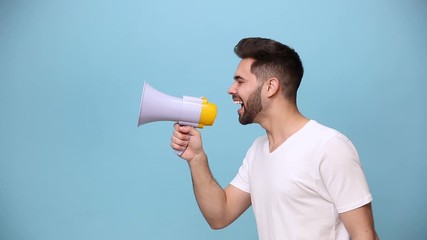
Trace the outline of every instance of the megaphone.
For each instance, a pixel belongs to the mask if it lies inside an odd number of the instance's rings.
[[[186,125],[201,128],[205,126],[212,126],[216,117],[217,111],[216,105],[212,103],[209,103],[205,97],[199,98],[188,96],[184,96],[181,98],[170,96],[159,91],[152,87],[148,83],[144,82],[143,90],[141,99],[139,119],[138,122],[138,126],[148,123],[158,121],[172,121],[177,122],[181,125]]]

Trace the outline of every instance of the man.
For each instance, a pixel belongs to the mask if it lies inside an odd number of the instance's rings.
[[[305,117],[299,112],[296,102],[298,89],[303,75],[303,66],[297,53],[287,46],[273,40],[261,38],[247,38],[240,41],[234,49],[235,53],[242,59],[235,73],[234,82],[228,91],[235,103],[242,105],[238,112],[240,124],[258,123],[266,131],[266,135],[256,139],[248,151],[236,176],[228,186],[224,189],[216,182],[210,171],[206,154],[203,149],[200,132],[191,127],[175,124],[171,144],[174,150],[185,150],[181,157],[187,161],[190,167],[195,196],[204,217],[213,229],[223,228],[230,224],[252,205],[256,220],[259,238],[263,240],[284,239],[353,239],[378,239],[374,228],[371,204],[372,198],[355,148],[349,140],[342,134]]]

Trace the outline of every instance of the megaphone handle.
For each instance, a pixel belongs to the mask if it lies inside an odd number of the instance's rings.
[[[175,150],[175,153],[179,156],[181,156],[185,150],[181,151]]]
[[[187,122],[183,121],[178,121],[178,124],[182,126],[187,126],[198,127],[198,123]],[[179,156],[181,156],[186,149],[185,149],[181,151],[175,150],[175,153]]]

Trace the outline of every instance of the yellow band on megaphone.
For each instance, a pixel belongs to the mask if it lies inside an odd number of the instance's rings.
[[[202,97],[202,105],[199,123],[199,128],[203,128],[205,126],[212,126],[216,117],[217,113],[217,108],[215,104],[211,103],[209,103],[207,99],[204,97]]]

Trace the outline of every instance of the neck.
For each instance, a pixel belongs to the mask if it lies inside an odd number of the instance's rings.
[[[269,146],[270,152],[274,151],[278,147],[284,142],[291,136],[301,129],[309,120],[300,113],[295,105],[282,108],[285,111],[277,111],[277,109],[265,115],[268,115],[262,118],[265,119],[259,122],[261,126],[265,129],[269,140]]]

